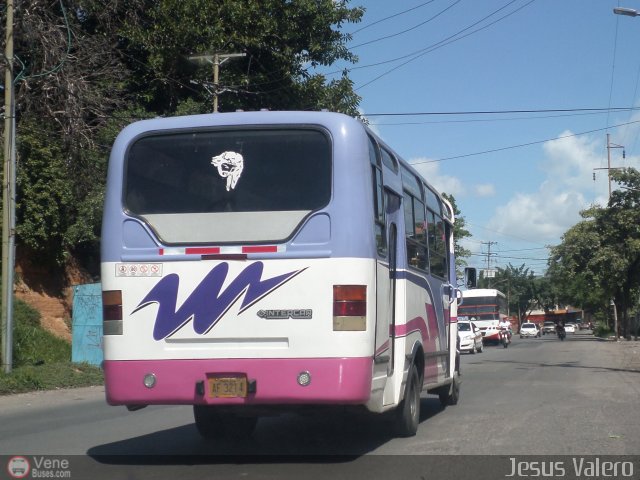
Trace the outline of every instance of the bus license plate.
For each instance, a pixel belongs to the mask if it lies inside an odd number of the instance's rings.
[[[215,377],[209,379],[209,392],[211,397],[216,398],[236,398],[241,397],[243,398],[247,396],[247,382],[246,377]]]

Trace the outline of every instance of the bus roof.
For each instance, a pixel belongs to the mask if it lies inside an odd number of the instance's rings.
[[[474,297],[489,297],[496,296],[505,297],[504,293],[496,289],[472,289],[470,290],[466,290],[462,291],[462,296],[467,298]]]

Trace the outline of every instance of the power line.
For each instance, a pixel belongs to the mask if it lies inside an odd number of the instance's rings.
[[[556,113],[579,112],[599,112],[614,111],[612,112],[625,111],[640,110],[640,107],[608,107],[604,108],[576,108],[554,109],[521,109],[499,110],[456,111],[412,112],[397,112],[375,113],[369,113],[365,114],[366,117],[385,116],[424,116],[457,115],[484,115],[507,114],[536,113]]]
[[[543,115],[532,115],[513,117],[491,118],[482,118],[458,120],[442,120],[442,119],[427,121],[401,122],[385,122],[383,123],[369,122],[369,125],[378,126],[395,126],[418,125],[426,125],[435,124],[439,125],[448,124],[485,123],[494,122],[519,121],[543,119],[556,119],[569,117],[588,116],[608,114],[606,111],[599,111],[597,112],[586,112],[559,114]]]
[[[528,243],[538,244],[545,247],[547,246],[540,243],[532,241],[529,239],[517,236],[512,234],[501,232],[488,228],[484,226],[474,224],[470,222],[466,218],[466,225],[470,227],[477,228],[488,231],[494,234],[500,235],[506,237],[514,238]]]
[[[455,37],[481,23],[517,0],[511,0],[509,3],[491,13],[478,21],[447,37],[440,41],[407,54],[402,55],[394,58],[369,64],[342,69],[326,73],[326,76],[341,73],[345,71],[350,72],[354,70],[358,70],[392,63],[409,58],[409,60],[394,69],[404,65],[426,54],[436,50],[456,41],[478,32],[492,25],[523,8],[536,0],[530,0],[528,4],[493,22],[479,29],[473,31],[468,34],[456,39]],[[368,83],[358,87],[359,89],[369,84]],[[370,83],[377,79],[373,79]],[[382,76],[386,75],[387,71]]]
[[[354,90],[356,91],[367,86],[401,67],[406,65],[431,52],[481,31],[501,21],[514,14],[534,2],[536,0],[531,0],[524,5],[492,22],[465,35],[455,38],[461,33],[477,25],[498,12],[515,2],[517,0],[512,0],[512,1],[480,20],[460,31],[429,47],[422,49],[419,54],[416,55],[405,62],[385,72],[355,89]],[[412,54],[403,57],[401,58],[406,58]]]
[[[401,31],[358,44],[350,47],[350,50],[374,43],[391,38],[398,36],[413,30],[430,22],[440,16],[460,2],[462,0],[455,0],[453,3],[433,16],[426,20],[414,26]]]
[[[414,7],[408,9],[395,14],[390,15],[379,20],[375,21],[360,28],[352,32],[351,31],[351,35],[355,35],[357,33],[370,27],[401,15],[417,9],[434,2],[436,0],[430,0]]]
[[[504,147],[497,148],[489,150],[459,155],[437,159],[412,162],[411,164],[414,165],[429,163],[433,163],[469,157],[498,152],[540,144],[553,141],[557,141],[601,131],[607,130],[610,128],[615,128],[627,125],[640,123],[640,120],[636,121],[628,122],[608,127],[586,131],[574,134],[564,135],[559,137],[535,141]]]

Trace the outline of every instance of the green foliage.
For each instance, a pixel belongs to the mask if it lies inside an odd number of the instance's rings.
[[[609,302],[613,299],[618,307],[623,335],[629,333],[629,312],[637,302],[638,292],[640,288],[640,173],[633,168],[612,171],[612,178],[620,184],[621,188],[613,192],[607,208],[593,207],[582,212],[583,221],[575,225],[564,234],[561,244],[553,248],[551,253],[548,272],[557,288],[560,296],[568,302],[593,311],[605,313],[610,311]]]
[[[454,238],[454,249],[456,261],[456,266],[457,278],[463,278],[464,274],[464,267],[468,265],[466,259],[471,256],[471,251],[462,246],[461,241],[465,238],[471,237],[472,235],[466,228],[466,221],[458,207],[454,196],[443,192],[442,195],[452,206],[455,219],[453,232]]]
[[[340,59],[355,61],[356,57],[345,47],[349,36],[339,31],[343,23],[359,21],[363,13],[361,8],[347,8],[347,3],[330,0],[300,0],[295,2],[269,0],[238,2],[234,0],[172,0],[154,1],[136,0],[129,3],[128,11],[118,32],[133,75],[129,88],[148,109],[167,114],[177,112],[186,98],[196,98],[211,112],[213,89],[212,62],[204,62],[199,66],[188,60],[189,56],[211,54],[216,52],[245,53],[246,57],[230,59],[221,66],[218,86],[220,111],[232,111],[239,108],[249,110],[264,108],[284,110],[325,108],[356,115],[359,98],[353,91],[351,82],[347,77],[327,83],[323,76],[310,72],[317,65],[329,65]]]
[[[338,60],[357,61],[346,46],[350,36],[341,32],[342,25],[360,21],[364,10],[347,6],[348,1],[320,0],[246,0],[133,0],[126,2],[105,2],[101,0],[70,1],[64,14],[58,2],[30,0],[28,9],[16,9],[16,55],[21,61],[16,100],[19,113],[17,129],[17,243],[19,250],[31,252],[39,263],[60,267],[69,255],[80,256],[81,265],[96,264],[108,155],[117,132],[130,121],[162,115],[182,115],[212,112],[212,64],[195,65],[188,56],[217,52],[243,53],[247,56],[230,60],[221,65],[218,91],[221,111],[269,109],[333,110],[356,116],[360,100],[347,73],[331,81],[314,71],[315,66],[327,66]]]
[[[19,300],[15,300],[13,307],[13,315],[16,322],[26,328],[40,328],[40,316],[39,312],[24,302]]]
[[[523,264],[519,267],[515,267],[510,264],[505,268],[497,268],[496,274],[494,278],[486,278],[481,276],[478,283],[478,288],[496,288],[506,294],[510,315],[518,315],[521,322],[525,320],[528,314],[537,304],[537,291],[536,280],[532,271]]]
[[[40,316],[38,312],[23,302],[16,300],[14,305],[13,356],[13,366],[18,367],[29,365],[38,365],[58,362],[71,361],[71,347],[68,342],[53,335],[40,327]]]
[[[36,252],[46,250],[60,254],[65,230],[67,229],[73,202],[73,185],[69,180],[69,174],[64,147],[56,136],[55,132],[33,121],[26,121],[21,124],[18,140],[18,153],[20,160],[17,170],[17,216],[19,220],[16,229],[20,242]],[[56,260],[61,261],[60,256]]]
[[[103,385],[103,372],[97,367],[86,364],[73,364],[69,362],[59,362],[35,366],[26,366],[15,368],[10,374],[0,373],[0,395],[4,395],[39,390],[65,388],[74,388],[88,386]]]
[[[69,343],[54,336],[40,327],[40,315],[35,309],[17,299],[14,303],[13,358],[13,368],[10,374],[0,373],[0,395],[43,389],[63,388],[96,385],[101,385],[103,381],[102,371],[97,367],[86,364],[74,364],[70,363],[71,353],[71,347]]]
[[[598,337],[605,338],[609,337],[612,333],[613,333],[609,327],[605,322],[600,321],[598,322],[597,322],[593,330],[594,335]]]

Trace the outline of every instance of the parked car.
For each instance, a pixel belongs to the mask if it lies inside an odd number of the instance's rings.
[[[540,337],[541,335],[540,331],[535,323],[526,322],[522,324],[520,328],[520,338],[529,337]]]
[[[551,321],[544,321],[542,331],[543,335],[548,333],[552,334],[556,332],[556,327],[555,322]]]
[[[459,350],[469,352],[473,354],[482,352],[484,344],[483,341],[483,335],[473,322],[465,321],[459,321],[458,324]]]
[[[564,325],[566,334],[567,333],[575,333],[576,331],[576,324],[572,322],[569,322]]]

